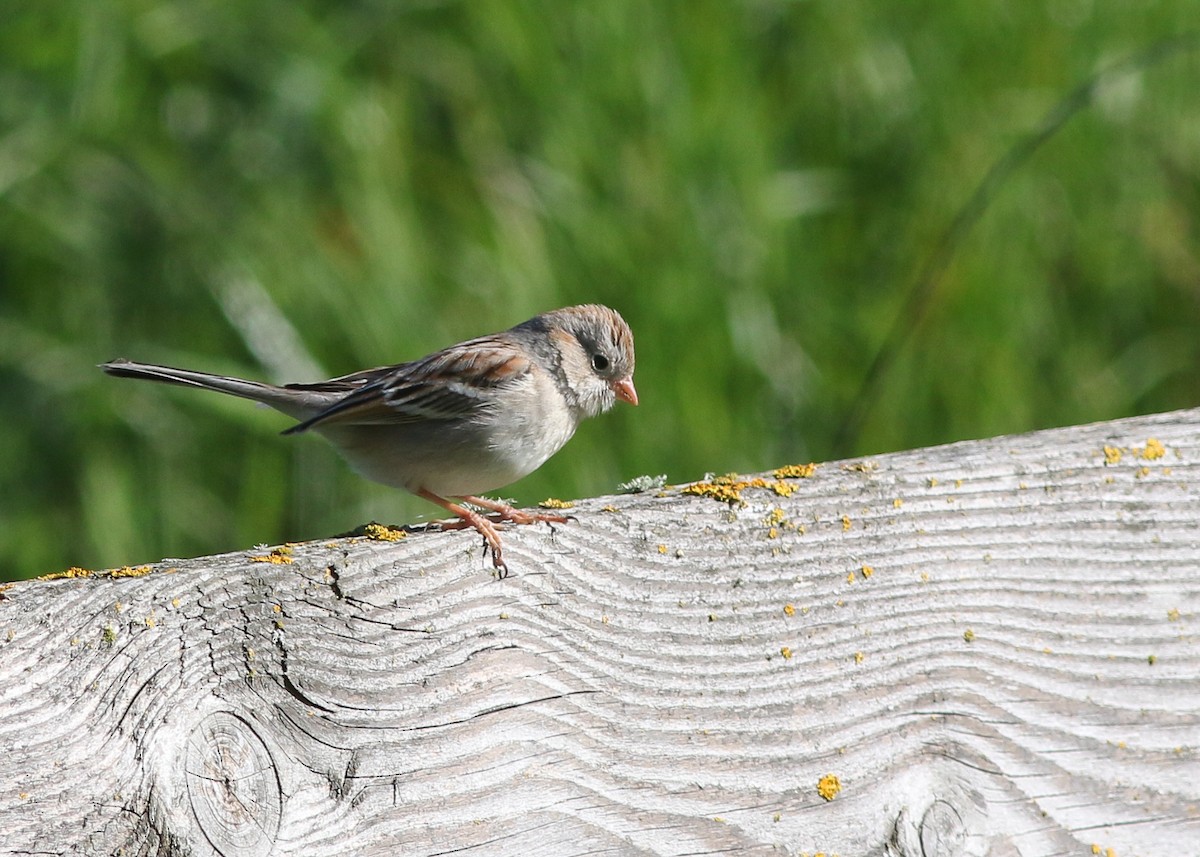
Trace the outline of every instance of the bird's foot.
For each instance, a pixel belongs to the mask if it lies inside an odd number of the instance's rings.
[[[490,551],[493,566],[501,579],[508,577],[508,568],[502,557],[502,546],[499,534],[500,527],[489,518],[466,506],[451,502],[422,489],[418,495],[444,508],[457,516],[459,520],[439,522],[439,529],[445,531],[463,529],[471,527],[483,536],[485,557]]]
[[[509,522],[519,525],[538,523],[546,523],[550,525],[557,523],[565,523],[575,519],[573,516],[520,510],[505,503],[478,496],[465,496],[460,498],[469,504],[488,510],[494,514],[496,522]]]

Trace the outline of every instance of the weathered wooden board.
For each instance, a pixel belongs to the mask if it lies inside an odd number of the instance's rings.
[[[1200,410],[821,465],[809,479],[776,479],[741,489],[743,506],[673,491],[583,501],[575,524],[506,531],[511,578],[494,581],[471,532],[413,534],[400,543],[344,539],[295,546],[288,563],[257,562],[268,550],[157,564],[148,575],[19,583],[0,595],[0,853],[168,855],[598,854],[1081,855],[1200,855]]]

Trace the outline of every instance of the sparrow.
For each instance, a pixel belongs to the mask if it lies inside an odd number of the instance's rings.
[[[638,405],[633,379],[635,358],[632,333],[618,311],[591,303],[549,311],[504,331],[461,342],[414,361],[361,371],[319,383],[275,385],[117,358],[100,366],[107,374],[208,389],[261,402],[299,421],[281,434],[316,433],[328,439],[353,469],[368,479],[405,490],[452,512],[459,520],[442,524],[442,529],[477,529],[500,577],[507,575],[497,523],[565,523],[566,516],[522,511],[481,495],[503,487],[535,471],[570,439],[582,420],[608,411],[618,400]]]

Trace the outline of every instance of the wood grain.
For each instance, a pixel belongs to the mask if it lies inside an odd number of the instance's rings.
[[[360,538],[308,543],[271,558],[268,549],[157,564],[145,575],[24,582],[0,594],[0,854],[173,855],[674,855],[715,853],[865,855],[1200,855],[1200,409],[819,466],[809,479],[764,478],[735,505],[678,490],[580,502],[577,523],[505,531],[510,578],[494,581],[472,533],[415,533],[395,544]]]

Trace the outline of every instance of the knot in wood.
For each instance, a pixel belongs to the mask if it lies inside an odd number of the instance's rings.
[[[925,812],[920,823],[919,833],[923,857],[956,857],[963,854],[967,831],[960,815],[953,805],[941,799],[934,801]]]
[[[249,722],[234,713],[223,711],[210,714],[196,726],[189,738],[187,746],[186,777],[189,800],[199,828],[216,853],[229,857],[251,857],[269,854],[279,830],[281,814],[281,788],[277,770],[266,745]]]

